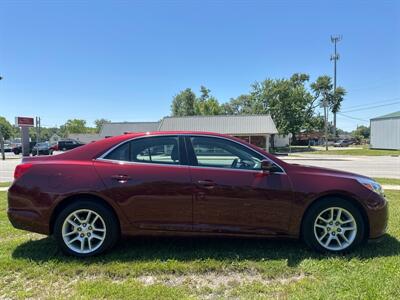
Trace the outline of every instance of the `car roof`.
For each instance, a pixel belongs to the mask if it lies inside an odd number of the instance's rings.
[[[236,141],[247,146],[252,149],[263,154],[268,157],[272,158],[277,161],[282,165],[286,165],[287,164],[273,156],[262,149],[232,136],[213,132],[199,131],[154,131],[152,132],[144,132],[126,133],[122,135],[102,139],[73,149],[58,155],[47,158],[43,158],[43,160],[92,160],[98,157],[111,148],[125,141],[135,138],[147,136],[190,135],[203,135],[208,136],[221,137]]]

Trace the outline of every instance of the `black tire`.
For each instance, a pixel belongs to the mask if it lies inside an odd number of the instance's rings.
[[[119,238],[120,234],[119,224],[115,215],[111,210],[104,205],[86,199],[82,199],[75,202],[65,208],[60,212],[55,221],[53,233],[56,240],[60,248],[65,254],[80,257],[86,257],[98,255],[110,249],[115,245]],[[101,245],[94,251],[87,253],[80,253],[73,250],[67,246],[63,238],[62,231],[64,222],[71,213],[84,209],[88,209],[98,214],[104,221],[106,232],[104,233],[105,237]]]
[[[302,238],[309,247],[319,252],[326,253],[348,253],[365,240],[366,229],[366,225],[361,213],[360,208],[357,207],[349,201],[338,197],[326,197],[313,204],[306,213],[303,220],[302,229]],[[338,239],[345,244],[346,242],[340,235],[345,234],[340,227],[331,232],[325,231],[328,235],[328,237],[319,242],[316,236],[319,229],[315,229],[314,227],[317,217],[323,212],[332,207],[336,208],[340,208],[350,213],[354,220],[356,225],[356,230],[351,243],[343,249],[329,249],[320,244],[326,242],[330,235],[336,234]],[[333,242],[334,247],[336,243],[339,248],[339,242]],[[341,230],[340,234],[335,230]],[[344,228],[348,225],[342,225]],[[325,234],[323,230],[321,235]],[[334,235],[333,238],[337,238]]]

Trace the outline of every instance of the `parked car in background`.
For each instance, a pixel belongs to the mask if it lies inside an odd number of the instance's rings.
[[[5,143],[4,146],[4,152],[12,152],[13,149],[11,144],[9,143]]]
[[[32,156],[39,155],[51,155],[53,154],[53,150],[50,145],[49,142],[40,142],[42,143],[37,143],[32,149]]]
[[[21,153],[22,153],[22,146],[23,145],[19,144],[14,147],[13,146],[12,152],[17,155]],[[31,153],[33,148],[36,144],[36,142],[30,142],[29,145],[30,149],[29,147],[29,153]]]
[[[60,151],[65,151],[70,150],[84,145],[86,145],[78,141],[70,139],[66,140],[60,140],[53,148],[53,150]]]
[[[332,145],[335,147],[347,147],[353,143],[349,140],[340,140],[336,142]]]
[[[128,134],[104,139],[58,155],[26,158],[15,168],[14,181],[8,191],[8,216],[13,226],[17,228],[54,236],[60,247],[67,254],[83,257],[99,254],[111,248],[117,242],[120,235],[172,234],[179,235],[218,235],[301,239],[309,246],[317,251],[339,253],[349,251],[369,239],[378,239],[384,235],[387,227],[388,207],[381,186],[370,178],[361,175],[329,169],[289,164],[253,145],[225,134],[189,132],[161,132]]]

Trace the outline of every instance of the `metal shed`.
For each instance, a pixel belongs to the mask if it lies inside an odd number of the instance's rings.
[[[217,115],[215,116],[198,116],[176,117],[165,117],[160,123],[159,130],[164,131],[189,130],[190,131],[208,131],[231,135],[242,139],[248,142],[263,148],[268,151],[270,143],[270,135],[279,133],[270,115]]]
[[[115,122],[103,124],[100,134],[101,138],[124,134],[126,132],[177,131],[202,131],[215,132],[234,136],[265,149],[268,151],[270,144],[270,136],[278,133],[274,123],[270,115],[219,115],[215,116],[198,116],[176,117],[165,117],[159,122]]]
[[[393,113],[378,117],[370,120],[370,127],[371,131],[370,136],[370,147],[374,149],[391,149],[400,150],[400,111],[398,111]]]
[[[123,134],[126,132],[146,132],[157,131],[159,126],[159,122],[110,122],[112,123],[104,123],[101,129],[100,134],[101,138],[115,136]]]

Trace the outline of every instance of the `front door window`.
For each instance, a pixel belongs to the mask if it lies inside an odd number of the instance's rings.
[[[193,149],[197,166],[205,167],[229,168],[234,169],[260,170],[261,164],[262,156],[239,144],[228,140],[210,137],[191,137],[190,139]]]

